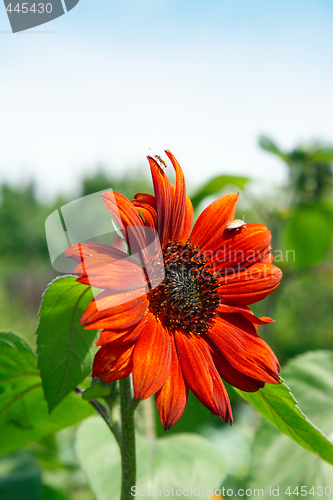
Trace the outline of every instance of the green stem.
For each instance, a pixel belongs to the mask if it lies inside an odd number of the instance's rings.
[[[119,381],[120,397],[121,427],[121,442],[120,446],[122,475],[121,482],[121,493],[120,500],[132,500],[131,487],[136,484],[136,461],[135,438],[134,415],[135,409],[132,404],[130,376]]]

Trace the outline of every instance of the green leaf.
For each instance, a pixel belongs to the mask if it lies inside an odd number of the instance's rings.
[[[197,493],[196,498],[207,499],[207,491],[198,493],[197,489],[199,485],[212,488],[218,488],[226,473],[226,468],[222,455],[209,441],[200,436],[192,434],[177,434],[154,441],[149,441],[141,436],[137,436],[137,487],[147,490],[160,488],[163,494],[163,486],[172,487],[176,489],[195,488]],[[97,500],[107,500],[119,498],[120,488],[120,456],[118,446],[109,430],[103,421],[98,418],[92,418],[87,420],[80,426],[77,434],[76,449],[80,463],[86,475]]]
[[[82,394],[82,399],[86,401],[92,401],[90,400],[101,398],[105,396],[109,396],[111,392],[112,388],[111,384],[106,383],[101,380],[98,377],[94,377],[92,381],[90,387],[87,388]]]
[[[251,459],[251,453],[250,449],[253,441],[258,420],[258,413],[252,406],[243,401],[237,403],[233,408],[234,420],[232,426],[224,425],[213,426],[206,421],[206,425],[201,427],[200,432],[205,437],[221,452],[225,460],[228,471],[228,477],[232,476],[233,478],[237,477],[240,482],[246,479]],[[222,485],[225,486],[225,480]]]
[[[241,190],[243,190],[245,186],[250,180],[249,178],[245,177],[226,175],[221,175],[213,178],[204,185],[191,199],[194,208],[196,208],[202,200],[208,196],[210,196],[220,192],[225,186],[230,185],[235,186]]]
[[[259,412],[264,417],[280,431],[290,437],[305,449],[314,453],[331,464],[333,464],[333,445],[323,433],[315,427],[313,423],[302,413],[294,397],[291,393],[289,388],[281,378],[281,385],[266,384],[264,388],[254,393],[248,393],[235,389],[241,396],[256,408]],[[333,383],[333,376],[330,377]]]
[[[50,487],[51,486],[43,485],[43,493],[41,499],[42,500],[70,500],[68,496],[65,495],[61,492],[60,491]]]
[[[38,372],[36,358],[30,348],[22,338],[11,332],[0,332],[0,456],[25,446],[31,442],[39,439],[46,435],[77,423],[93,413],[93,409],[79,398],[71,396],[67,397],[50,415],[47,406],[43,393],[41,379]]]
[[[279,487],[279,498],[289,498],[284,493],[290,484],[292,492],[297,485],[307,487],[308,493],[313,485],[316,496],[331,496],[325,494],[325,487],[330,487],[333,493],[333,469],[331,465],[300,447],[286,436],[280,433],[266,421],[263,421],[258,430],[253,447],[252,467],[250,473],[251,481],[248,487],[263,488],[268,497],[269,487],[275,488]],[[314,423],[318,426],[332,439],[333,435],[333,422],[332,418],[333,408],[333,352],[327,351],[313,351],[300,356],[288,363],[282,371],[285,378],[292,388],[300,404]],[[323,487],[323,495],[319,495],[320,491],[319,485]]]
[[[292,261],[292,265],[297,268],[307,267],[315,264],[321,261],[327,254],[331,245],[333,233],[333,211],[329,209],[328,205],[319,203],[312,206],[302,206],[298,207],[288,221],[284,233],[285,245],[287,249],[294,251],[294,261]]]
[[[40,321],[37,329],[38,365],[42,379],[44,392],[50,411],[58,405],[91,371],[92,363],[90,348],[96,335],[96,330],[84,330],[84,326],[79,326],[79,320],[87,306],[94,298],[90,287],[77,283],[75,277],[68,276],[57,279],[51,283],[44,295],[40,311]]]
[[[0,458],[0,496],[1,500],[16,500],[20,499],[29,500],[39,500],[40,498],[42,486],[41,485],[41,473],[40,469],[29,453],[21,452]]]
[[[329,163],[333,162],[333,148],[332,146],[328,146],[326,147],[322,147],[315,150],[312,154],[312,160],[315,162],[325,163]]]
[[[274,144],[272,140],[271,140],[265,136],[261,135],[259,138],[259,143],[260,147],[266,151],[276,155],[278,156],[288,163],[289,159],[288,155],[284,153]]]

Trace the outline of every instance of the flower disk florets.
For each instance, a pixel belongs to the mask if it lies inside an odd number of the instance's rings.
[[[209,263],[197,246],[188,241],[184,244],[174,241],[169,241],[163,250],[163,255],[165,270],[165,277],[162,283],[155,289],[150,291],[149,296],[150,304],[154,313],[167,327],[184,331],[188,333],[195,333],[199,334],[206,333],[211,326],[210,321],[216,314],[220,301],[217,291],[218,281],[215,275],[211,272]]]

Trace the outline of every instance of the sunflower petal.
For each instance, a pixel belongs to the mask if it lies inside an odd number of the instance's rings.
[[[133,201],[134,206],[138,209],[142,216],[144,221],[144,226],[153,228],[157,230],[157,215],[155,212],[155,218],[150,209],[149,205],[138,204],[134,202]]]
[[[165,382],[169,374],[171,359],[171,345],[170,336],[168,332],[154,316],[151,314],[135,345],[133,364],[133,384],[134,394],[137,399],[146,399],[157,392]]]
[[[245,375],[233,367],[221,354],[216,352],[212,352],[212,357],[215,365],[220,375],[226,382],[235,387],[243,391],[248,392],[255,392],[261,388],[264,387],[265,383]]]
[[[146,313],[149,303],[143,289],[120,294],[112,295],[107,291],[101,293],[88,305],[81,318],[79,324],[85,324],[87,329],[123,329],[128,328],[138,323]]]
[[[108,344],[100,348],[100,349],[95,356],[93,366],[93,370],[92,377],[98,377],[103,381],[109,383],[126,377],[131,373],[133,365],[133,357],[134,345],[115,346]]]
[[[140,211],[143,209],[148,212],[149,212],[150,216],[148,217],[149,221],[149,226],[154,227],[157,231],[157,213],[156,200],[154,196],[149,194],[143,193],[137,193],[132,201],[133,205]],[[147,221],[144,212],[145,221],[145,225],[147,225]],[[154,225],[150,225],[152,220]]]
[[[106,255],[110,257],[111,261],[116,261],[126,259],[128,259],[128,254],[125,253],[117,248],[102,244],[93,242],[83,243],[75,244],[68,248],[65,253],[66,257],[72,258],[78,262],[86,262],[92,258],[97,258],[102,255]]]
[[[176,174],[176,184],[175,199],[172,214],[171,232],[170,239],[173,240],[177,240],[182,242],[186,242],[189,236],[193,220],[193,208],[191,202],[186,195],[186,186],[183,172],[178,162],[174,156],[170,151],[166,150],[165,151],[172,164]]]
[[[200,402],[214,414],[219,415],[223,421],[227,422],[229,417],[232,422],[232,412],[227,392],[213,362],[208,346],[201,336],[175,331],[175,337],[177,350],[183,374],[186,382],[191,390]]]
[[[139,322],[139,323],[129,328],[121,330],[103,330],[100,335],[99,339],[96,343],[97,346],[102,346],[108,343],[112,343],[113,346],[122,346],[128,344],[132,344],[136,341],[144,327],[146,323],[149,316],[147,313]]]
[[[189,197],[186,195],[186,204],[185,211],[184,226],[182,235],[180,235],[180,240],[178,241],[186,242],[189,238],[193,225],[193,206],[191,201]]]
[[[188,397],[188,388],[185,382],[182,372],[175,345],[173,336],[170,336],[171,344],[171,362],[169,375],[161,389],[155,395],[157,407],[162,425],[166,431],[170,429],[180,418],[185,408]]]
[[[253,325],[240,314],[233,315],[220,313],[209,333],[209,341],[215,348],[229,363],[234,368],[240,372],[254,379],[275,384],[279,384],[279,372],[280,366],[273,352],[270,348],[255,332]]]
[[[120,260],[114,261],[107,255],[102,255],[97,257],[93,257],[87,260],[84,264],[84,270],[82,269],[83,265],[79,264],[74,271],[82,274],[77,281],[84,284],[103,289],[108,289],[122,292],[144,288],[146,293],[149,291],[147,282],[143,270],[134,260],[129,257],[125,260]]]
[[[146,236],[145,232],[143,228],[145,227],[144,222],[137,208],[124,196],[116,192],[106,191],[101,196],[105,204],[113,216],[119,226],[125,233],[126,239],[129,246],[133,245],[133,237],[136,241],[137,245],[143,252],[147,244],[145,236]],[[130,239],[129,230],[131,231],[132,241]]]
[[[260,324],[258,325],[266,324],[274,322],[274,320],[268,317],[263,317],[259,318],[255,316],[251,309],[246,306],[231,306],[224,304],[220,304],[219,309],[218,307],[217,312],[226,313],[239,313],[241,314],[252,323],[256,325]]]
[[[124,196],[119,193],[110,191],[105,191],[101,196],[105,204],[113,216],[120,227],[125,227],[125,229],[129,226],[143,226],[143,222],[141,217],[138,211],[128,199]]]
[[[209,248],[215,244],[216,240],[220,239],[228,222],[232,221],[234,217],[238,198],[238,194],[230,194],[222,196],[208,206],[201,214],[195,224],[190,238],[193,243],[199,246],[202,250],[208,248]]]
[[[248,305],[260,301],[275,290],[279,284],[282,278],[282,271],[274,265],[259,262],[240,272],[227,275],[219,279],[220,286],[217,291],[225,302],[230,305]]]
[[[273,262],[274,258],[273,254],[269,251],[268,251],[262,259],[263,264],[264,263],[268,263],[271,264]],[[271,250],[271,248],[268,249]]]
[[[163,170],[151,156],[148,156],[152,177],[154,187],[157,211],[157,220],[158,232],[162,248],[170,238],[172,219],[172,212],[174,204],[174,196],[171,184]]]
[[[155,196],[150,194],[144,193],[138,193],[134,196],[134,200],[133,201],[147,205],[149,205],[157,214],[157,207],[156,200]]]
[[[270,247],[271,238],[271,234],[267,227],[261,224],[255,223],[249,223],[236,230],[230,231],[226,229],[218,240],[215,240],[214,245],[210,246],[205,252],[206,256],[210,257],[213,267],[215,271],[246,268],[258,262],[262,262],[266,256]]]

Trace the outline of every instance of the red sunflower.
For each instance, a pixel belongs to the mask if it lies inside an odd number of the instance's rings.
[[[155,394],[156,401],[162,425],[167,429],[174,425],[183,413],[190,389],[201,403],[224,421],[232,420],[232,412],[227,392],[221,378],[243,391],[254,392],[268,383],[279,384],[279,364],[272,350],[257,334],[257,325],[272,322],[270,318],[257,318],[247,306],[263,299],[277,287],[282,277],[281,271],[272,264],[270,231],[263,225],[253,222],[234,229],[226,227],[234,218],[238,194],[231,194],[220,197],[204,210],[192,229],[193,211],[191,200],[187,197],[184,177],[180,165],[170,151],[166,151],[176,173],[176,187],[170,183],[159,161],[148,156],[156,196],[140,193],[131,202],[119,193],[105,192],[101,197],[124,233],[129,244],[132,236],[141,250],[145,264],[140,266],[135,259],[115,248],[96,243],[87,243],[71,246],[66,254],[79,262],[74,271],[81,283],[104,289],[89,305],[79,322],[87,329],[102,329],[97,345],[101,346],[94,359],[93,375],[108,383],[132,375],[135,398],[145,399]],[[161,252],[149,250],[144,235],[148,227],[158,233]],[[162,268],[163,278],[158,280]]]

